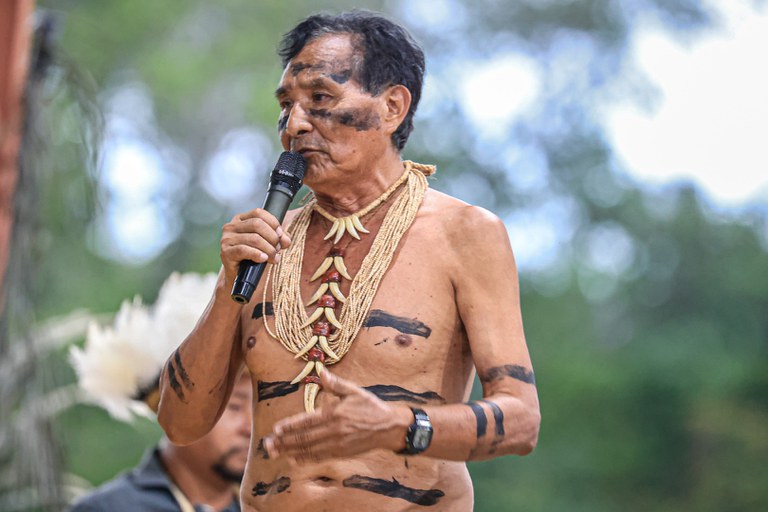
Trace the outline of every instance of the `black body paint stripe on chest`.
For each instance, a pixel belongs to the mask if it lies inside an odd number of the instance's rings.
[[[480,376],[480,380],[485,383],[499,380],[505,377],[510,377],[529,384],[535,384],[535,378],[533,372],[524,367],[517,365],[511,364],[502,366],[490,368],[484,374]]]
[[[385,312],[381,310],[371,310],[363,326],[368,328],[377,326],[390,327],[395,329],[405,334],[411,334],[427,338],[431,335],[431,328],[424,323],[415,319],[411,319],[403,317],[399,317]]]
[[[410,488],[401,484],[393,477],[391,481],[382,479],[367,477],[359,475],[354,475],[342,481],[342,486],[362,490],[378,494],[393,498],[398,498],[418,505],[427,506],[431,506],[436,505],[441,498],[446,494],[438,489],[431,489],[425,490]]]
[[[270,382],[258,381],[257,386],[258,401],[260,401],[284,396],[297,391],[299,388],[299,383],[295,384],[292,384],[288,381],[280,381]]]
[[[291,486],[291,481],[289,477],[281,477],[270,483],[264,482],[258,482],[253,487],[251,492],[253,496],[262,496],[268,494],[277,494],[285,491]]]
[[[271,302],[267,302],[265,303],[258,303],[254,308],[252,315],[252,319],[256,319],[260,318],[265,315],[268,316],[274,316],[273,306]]]
[[[428,391],[417,393],[395,385],[385,385],[381,384],[363,387],[367,390],[375,394],[380,399],[384,401],[404,401],[419,404],[426,404],[430,401],[437,401],[441,403],[445,403],[445,399],[437,393],[433,391]]]

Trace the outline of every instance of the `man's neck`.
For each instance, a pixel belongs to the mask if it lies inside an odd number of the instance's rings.
[[[361,210],[380,196],[403,174],[404,170],[399,153],[392,152],[378,161],[376,166],[370,169],[361,170],[358,176],[352,177],[341,187],[331,187],[324,189],[313,190],[317,203],[332,214],[340,217],[350,215]]]

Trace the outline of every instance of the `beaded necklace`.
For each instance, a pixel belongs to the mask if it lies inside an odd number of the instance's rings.
[[[346,355],[364,322],[376,292],[402,237],[414,220],[428,186],[426,177],[436,171],[434,166],[404,161],[405,172],[391,187],[369,205],[354,214],[339,218],[330,214],[313,199],[298,213],[288,230],[293,241],[277,265],[270,265],[267,273],[263,299],[265,303],[270,278],[274,272],[273,293],[274,333],[265,316],[265,325],[269,334],[276,339],[289,351],[306,361],[304,368],[293,380],[291,384],[304,383],[304,407],[309,412],[313,411],[316,397],[320,389],[319,376],[327,365],[338,363]],[[321,280],[318,289],[306,305],[301,303],[300,280],[307,231],[312,215],[315,211],[333,223],[324,240],[334,238],[332,247],[324,260],[311,277],[309,281]],[[387,213],[370,249],[354,279],[349,273],[344,262],[344,250],[337,245],[346,232],[350,237],[360,240],[360,233],[368,233],[360,220],[387,200],[404,182],[406,188],[395,200]],[[349,296],[344,297],[339,287],[342,277],[351,281]],[[314,311],[308,316],[305,307],[316,304]],[[335,312],[340,303],[342,308],[338,316]]]

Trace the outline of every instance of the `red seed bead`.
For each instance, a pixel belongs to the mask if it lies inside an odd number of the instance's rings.
[[[332,294],[325,294],[318,299],[318,306],[323,307],[335,308],[336,304],[336,301]]]
[[[324,362],[325,360],[325,355],[323,351],[315,347],[314,347],[308,351],[308,360],[311,361],[317,361]]]
[[[322,282],[333,282],[337,283],[341,282],[341,276],[339,272],[335,270],[331,270],[333,271],[328,271],[324,276],[322,280]]]
[[[344,257],[345,253],[345,249],[337,246],[334,246],[331,250],[330,255],[333,256],[337,256]]]
[[[313,326],[313,335],[322,336],[329,336],[330,332],[330,325],[327,321],[319,320]]]
[[[302,383],[306,384],[311,383],[320,384],[320,379],[318,376],[312,375],[311,376],[307,376],[302,379]]]

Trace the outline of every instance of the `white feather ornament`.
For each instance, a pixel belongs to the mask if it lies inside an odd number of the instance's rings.
[[[70,351],[70,360],[78,376],[79,385],[90,399],[108,411],[114,418],[129,422],[135,415],[152,417],[152,409],[140,398],[157,386],[157,381],[163,364],[194,327],[212,295],[216,281],[216,275],[212,273],[206,275],[173,273],[162,286],[155,306],[151,309],[143,305],[140,296],[122,303],[111,327],[101,327],[94,323],[89,325],[84,348],[72,347]]]

